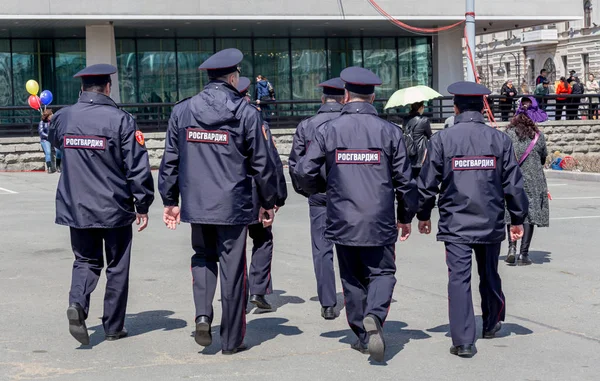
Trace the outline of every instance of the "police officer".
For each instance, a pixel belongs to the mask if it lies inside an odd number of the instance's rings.
[[[199,345],[208,346],[212,343],[211,328],[213,316],[212,304],[217,284],[217,270],[221,273],[221,297],[222,303],[221,342],[223,354],[233,354],[246,349],[244,342],[246,298],[246,255],[245,251],[247,228],[256,218],[253,212],[252,183],[254,178],[261,207],[259,218],[266,227],[272,223],[274,216],[273,209],[277,200],[277,182],[276,167],[270,151],[268,137],[263,133],[260,113],[245,101],[236,89],[239,79],[239,64],[244,56],[238,49],[225,49],[208,58],[199,68],[207,72],[210,81],[200,93],[177,104],[173,109],[166,136],[166,144],[159,175],[159,189],[165,207],[163,218],[166,225],[173,230],[181,220],[192,224],[192,246],[195,252],[191,261],[196,318],[195,340]],[[181,210],[178,205],[181,193]]]
[[[259,222],[258,217],[260,210],[260,204],[255,184],[253,182],[253,196],[255,221],[248,226],[249,237],[253,240],[252,256],[249,270],[248,287],[250,294],[250,302],[260,309],[271,310],[272,307],[266,299],[264,295],[272,293],[272,283],[271,268],[273,252],[273,239],[272,226],[265,227]],[[278,193],[274,210],[276,211],[284,205],[287,198],[287,187],[282,164],[267,122],[263,122],[264,133],[268,136],[269,143],[277,169],[278,187]],[[251,82],[249,78],[241,76],[237,88],[241,95],[248,101],[251,101],[247,94]]]
[[[336,245],[348,322],[359,340],[351,347],[363,353],[369,353],[374,361],[384,362],[385,345],[382,326],[387,316],[395,283],[395,243],[398,238],[398,230],[402,231],[400,240],[404,241],[409,237],[417,200],[416,184],[411,178],[411,169],[401,130],[393,124],[379,118],[373,105],[375,86],[381,84],[379,77],[367,69],[352,66],[342,71],[341,78],[345,83],[345,103],[338,118],[331,120],[317,130],[305,156],[297,163],[294,173],[300,189],[309,194],[327,191],[327,224],[324,237]],[[324,166],[328,175],[325,181],[321,174]],[[397,216],[393,210],[397,199]]]
[[[449,280],[448,286],[450,327],[453,345],[449,352],[462,357],[473,356],[476,328],[471,293],[471,257],[474,250],[480,277],[480,291],[482,300],[483,338],[493,338],[500,329],[505,316],[505,298],[502,292],[500,277],[497,270],[501,244],[505,237],[503,222],[505,202],[512,221],[511,235],[514,240],[523,235],[522,225],[529,205],[524,191],[522,176],[510,140],[507,135],[486,125],[482,113],[484,106],[483,96],[491,93],[485,86],[470,82],[459,82],[448,86],[448,92],[454,94],[455,120],[453,127],[437,133],[431,139],[426,160],[419,179],[420,200],[418,214],[420,233],[429,234],[431,229],[430,217],[438,191],[440,219],[437,239],[445,243]]]
[[[327,213],[325,193],[319,193],[310,196],[299,188],[298,183],[295,179],[294,172],[297,163],[306,153],[307,148],[313,140],[317,127],[339,116],[343,106],[344,96],[344,82],[338,77],[324,82],[318,85],[323,88],[322,105],[315,116],[302,121],[297,127],[289,159],[289,171],[295,191],[300,194],[308,197],[310,217],[312,252],[315,274],[317,282],[317,292],[321,307],[321,314],[324,319],[331,320],[336,318],[334,309],[337,301],[335,276],[333,260],[333,244],[323,238],[323,234],[325,229]]]
[[[148,221],[147,213],[154,199],[154,185],[143,135],[131,115],[119,109],[113,100],[109,97],[112,85],[110,75],[117,71],[116,67],[104,63],[87,67],[74,75],[82,80],[82,92],[77,103],[59,110],[53,117],[50,132],[52,144],[63,152],[62,171],[58,186],[56,200],[56,223],[70,227],[71,244],[75,255],[67,315],[71,335],[84,346],[90,343],[85,321],[88,317],[90,297],[97,284],[104,264],[103,247],[105,248],[107,281],[102,321],[107,340],[116,340],[128,335],[124,325],[128,293],[129,270],[132,239],[132,223],[136,220],[140,232],[147,227]]]

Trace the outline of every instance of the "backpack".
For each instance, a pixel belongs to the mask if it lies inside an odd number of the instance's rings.
[[[269,82],[267,82],[267,86],[270,98],[274,98],[275,94],[274,88],[273,87],[271,83]]]
[[[414,129],[418,124],[420,117],[415,117],[408,121],[408,122],[403,130],[403,134],[407,153],[408,157],[413,157],[418,155],[418,151],[417,146],[413,138],[413,133]]]

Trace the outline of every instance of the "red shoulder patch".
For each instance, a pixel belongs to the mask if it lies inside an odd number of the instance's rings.
[[[142,146],[144,146],[145,142],[145,139],[143,134],[141,131],[137,130],[135,133],[135,137],[137,142]]]

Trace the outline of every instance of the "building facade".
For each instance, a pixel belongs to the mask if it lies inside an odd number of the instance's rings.
[[[596,75],[596,80],[600,79],[600,0],[581,0],[576,5],[580,10],[582,18],[578,20],[548,24],[529,28],[515,29],[499,33],[486,33],[477,37],[477,53],[476,66],[482,81],[497,94],[508,79],[512,80],[516,87],[533,92],[536,79],[542,69],[546,69],[552,90],[556,81],[563,76],[567,77],[572,69],[583,82],[592,74]]]
[[[254,78],[259,74],[267,77],[274,86],[278,100],[302,100],[319,98],[317,84],[330,77],[337,76],[344,67],[355,65],[366,67],[376,72],[385,82],[376,95],[386,98],[399,88],[420,84],[431,86],[445,93],[447,85],[463,78],[462,45],[463,27],[435,34],[410,31],[392,24],[377,12],[367,0],[343,0],[326,2],[315,0],[278,2],[237,0],[222,2],[184,0],[173,2],[161,0],[108,2],[89,0],[43,0],[32,2],[5,0],[0,11],[0,106],[25,105],[27,96],[24,85],[28,79],[38,80],[42,88],[51,90],[55,96],[55,104],[73,104],[79,92],[79,83],[71,76],[85,66],[96,63],[112,63],[119,68],[113,79],[113,98],[122,103],[174,102],[193,95],[202,89],[208,78],[196,69],[204,59],[222,48],[236,47],[243,52],[242,75]],[[500,33],[518,24],[524,26],[579,20],[582,12],[573,10],[564,0],[548,0],[544,3],[561,11],[539,10],[535,2],[523,4],[511,0],[521,11],[517,16],[506,6],[480,0],[477,5],[477,33],[488,31]],[[464,1],[410,0],[404,2],[380,0],[378,4],[394,17],[416,27],[427,28],[443,27],[464,19]]]

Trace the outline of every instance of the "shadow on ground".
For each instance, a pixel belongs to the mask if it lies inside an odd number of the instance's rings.
[[[249,303],[247,307],[246,313],[250,313],[253,309],[255,310],[254,314],[262,314],[276,312],[280,308],[288,304],[301,304],[305,303],[305,300],[299,297],[290,295],[285,295],[288,291],[280,290],[274,290],[271,294],[264,296],[271,305],[273,309],[267,310],[255,309],[253,304]]]
[[[339,292],[336,295],[336,305],[334,309],[335,311],[336,317],[338,317],[341,315],[341,311],[345,308],[345,304],[344,297],[343,293]],[[310,301],[315,302],[319,302],[319,300],[318,296],[314,296],[309,299]],[[391,303],[394,303],[398,301],[392,298]]]
[[[170,317],[175,312],[164,310],[157,310],[153,311],[146,311],[135,314],[126,314],[125,327],[128,332],[128,337],[132,337],[159,330],[166,331],[170,331],[185,328],[188,323],[184,320]],[[80,349],[89,349],[105,341],[105,333],[102,324],[88,328],[88,330],[93,332],[90,336],[90,345],[86,346],[81,346]]]
[[[530,251],[529,254],[530,260],[536,265],[541,265],[546,263],[550,263],[552,260],[551,256],[552,252],[542,251]],[[502,263],[506,259],[506,255],[504,255],[499,258]]]
[[[412,340],[420,340],[429,338],[432,336],[421,330],[416,330],[404,329],[408,326],[406,323],[398,321],[387,321],[383,328],[386,347],[385,361],[384,365],[404,349],[405,345],[409,343]],[[351,329],[346,330],[332,331],[321,334],[321,337],[330,338],[340,338],[339,342],[348,345],[348,349],[352,343],[357,342],[357,338]]]
[[[513,335],[529,335],[533,333],[533,331],[529,329],[518,324],[512,323],[502,323],[502,327],[500,331],[496,333],[496,338],[500,338],[507,337]],[[445,333],[445,337],[451,337],[449,324],[445,324],[440,326],[429,329],[427,329],[427,332],[436,333]],[[482,332],[482,320],[480,316],[476,316],[476,325],[477,339],[481,338]]]

